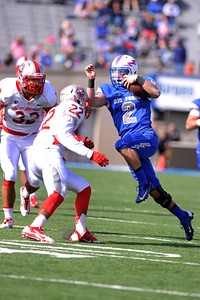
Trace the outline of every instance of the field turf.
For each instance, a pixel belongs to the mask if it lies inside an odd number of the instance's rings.
[[[102,243],[97,245],[84,243],[72,244],[67,240],[74,227],[74,213],[73,208],[75,195],[70,192],[63,203],[45,225],[44,232],[57,242],[51,245],[27,240],[21,238],[21,231],[25,225],[30,224],[39,210],[33,208],[27,219],[22,217],[19,210],[19,194],[20,182],[16,182],[17,199],[15,205],[14,219],[15,223],[13,229],[0,229],[0,299],[19,300],[97,300],[157,300],[200,299],[200,177],[177,174],[157,174],[164,188],[173,195],[173,199],[184,209],[193,211],[195,215],[193,222],[195,233],[193,241],[188,242],[177,218],[155,203],[150,196],[144,203],[135,204],[137,182],[132,180],[131,175],[127,172],[104,170],[100,169],[70,169],[90,182],[93,190],[87,220],[87,227]],[[41,203],[47,195],[43,186],[37,193]],[[1,209],[0,216],[2,222],[3,214]],[[0,172],[0,180],[3,176]]]

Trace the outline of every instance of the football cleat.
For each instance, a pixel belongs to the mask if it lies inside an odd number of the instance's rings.
[[[27,217],[30,212],[30,197],[26,198],[23,195],[23,189],[25,188],[24,186],[20,188],[20,211],[23,217]]]
[[[149,183],[145,185],[139,185],[138,189],[139,191],[138,195],[135,201],[137,203],[139,203],[145,201],[147,199],[152,188],[152,187],[151,183]]]
[[[22,233],[22,238],[32,239],[36,241],[39,241],[43,243],[49,243],[51,244],[56,242],[51,238],[43,233],[43,231],[42,227],[32,227],[29,225],[23,229],[21,235]]]
[[[77,230],[75,230],[75,231],[71,236],[69,240],[73,243],[74,242],[80,242],[95,243],[100,243],[100,241],[95,238],[88,230],[86,227],[86,232],[81,236]]]
[[[0,228],[13,228],[13,226],[14,222],[12,218],[5,218],[3,223],[1,225],[0,223]]]
[[[33,208],[38,208],[39,207],[39,203],[38,198],[35,193],[31,194],[30,195],[30,207]]]
[[[194,231],[193,227],[192,226],[191,222],[194,217],[194,214],[192,212],[188,211],[186,211],[186,216],[181,221],[181,225],[182,229],[184,229],[186,237],[187,240],[189,241],[193,239]]]

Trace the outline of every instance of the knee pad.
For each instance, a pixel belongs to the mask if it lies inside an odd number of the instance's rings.
[[[161,186],[160,186],[156,188],[150,192],[151,197],[152,196],[156,203],[160,204],[162,207],[167,208],[169,207],[172,201],[172,199],[171,195],[166,192]]]
[[[64,200],[64,197],[55,191],[54,192],[53,194],[52,194],[47,198],[45,200],[42,204],[40,208],[40,210],[44,209],[45,210],[51,215],[53,214],[55,210],[59,207]]]
[[[13,188],[15,184],[15,182],[13,181],[9,181],[4,179],[3,182],[3,186],[7,188]]]

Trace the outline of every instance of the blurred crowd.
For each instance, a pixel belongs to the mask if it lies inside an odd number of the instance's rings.
[[[157,152],[157,161],[155,165],[156,170],[158,171],[162,171],[167,168],[172,167],[171,165],[172,149],[170,146],[170,142],[178,142],[182,140],[180,132],[175,123],[173,122],[168,123],[168,124],[164,122],[164,124],[158,124],[154,119],[153,126],[159,138],[159,144]]]
[[[195,74],[194,62],[187,60],[187,50],[183,39],[179,37],[178,30],[178,18],[181,13],[181,8],[177,0],[104,0],[100,1],[96,0],[76,0],[74,3],[74,19],[91,19],[93,23],[93,27],[95,39],[95,49],[92,50],[95,55],[95,67],[103,69],[108,69],[113,57],[120,54],[125,53],[135,57],[144,61],[152,60],[152,55],[159,70],[164,69],[169,69],[178,74]],[[72,21],[66,17],[66,19],[62,20],[59,28],[57,36],[51,35],[47,37],[45,41],[39,42],[27,49],[25,38],[22,34],[17,35],[10,45],[10,50],[1,63],[5,67],[9,67],[15,64],[18,58],[24,55],[34,58],[43,64],[45,68],[53,68],[58,67],[66,69],[71,69],[76,68],[77,62],[84,61],[86,55],[80,55],[80,48],[79,33],[74,30]]]

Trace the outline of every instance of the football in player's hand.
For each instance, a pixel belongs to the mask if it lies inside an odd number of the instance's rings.
[[[148,93],[144,91],[144,90],[141,86],[136,83],[131,84],[128,89],[128,90],[136,96],[141,98],[145,98],[149,97]]]

